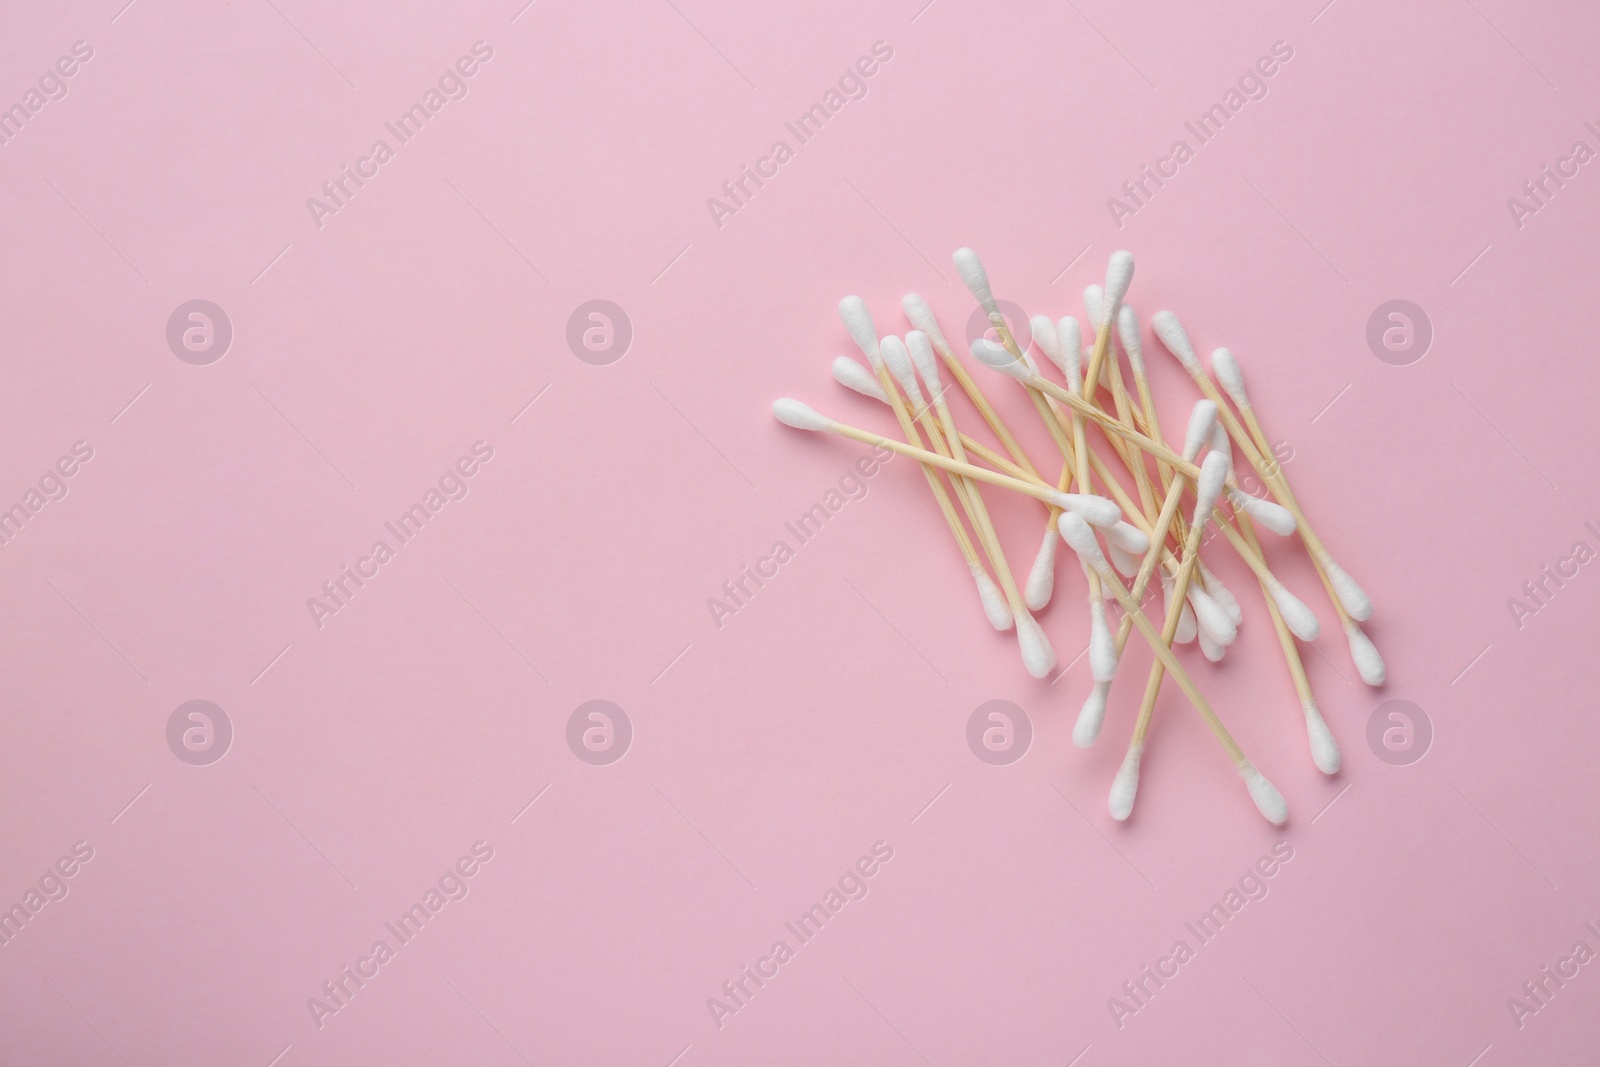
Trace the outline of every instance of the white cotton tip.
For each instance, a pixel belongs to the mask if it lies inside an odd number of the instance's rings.
[[[1228,614],[1210,595],[1192,581],[1187,591],[1188,603],[1194,611],[1201,636],[1208,637],[1219,645],[1230,645],[1237,637],[1237,628]]]
[[[1370,599],[1355,580],[1327,555],[1323,554],[1320,558],[1320,563],[1341,603],[1349,614],[1358,621],[1365,621],[1371,617],[1372,605]]]
[[[832,426],[833,421],[806,405],[796,400],[788,398],[781,398],[773,402],[772,409],[775,418],[782,423],[794,428],[811,431],[826,431]]]
[[[1051,496],[1051,502],[1065,511],[1080,516],[1091,525],[1104,528],[1111,528],[1121,521],[1121,509],[1110,499],[1096,495],[1064,493],[1055,492]]]
[[[1156,312],[1151,319],[1152,328],[1165,347],[1183,366],[1193,376],[1203,371],[1185,330],[1175,315],[1169,311]]]
[[[1198,624],[1191,607],[1186,601],[1181,607],[1179,620],[1174,639],[1174,644],[1188,644],[1196,641],[1199,633]]]
[[[1356,622],[1350,620],[1345,627],[1352,659],[1363,681],[1370,686],[1382,686],[1386,679],[1386,667],[1381,655],[1373,643]]]
[[[1102,316],[1104,293],[1103,287],[1097,284],[1092,284],[1085,288],[1082,295],[1086,314],[1086,321],[1092,324],[1098,324],[1103,321]]]
[[[1229,472],[1229,464],[1226,457],[1216,452],[1209,452],[1202,464],[1199,477],[1196,484],[1196,506],[1193,520],[1195,525],[1203,526],[1209,519],[1223,488],[1225,480]]]
[[[1072,737],[1074,745],[1081,748],[1091,747],[1097,739],[1103,725],[1108,703],[1110,684],[1097,682],[1092,687],[1090,692],[1081,708],[1075,724]]]
[[[1033,315],[1030,320],[1030,328],[1034,342],[1055,367],[1063,368],[1062,356],[1055,323],[1046,315]]]
[[[1108,542],[1106,547],[1108,556],[1115,570],[1124,577],[1135,578],[1141,566],[1141,561],[1139,557],[1126,551],[1113,542]]]
[[[1123,304],[1119,310],[1117,323],[1119,336],[1133,373],[1140,378],[1146,374],[1142,350],[1142,342],[1137,315],[1131,306]]]
[[[1197,642],[1205,658],[1212,663],[1219,662],[1225,657],[1227,646],[1216,641],[1202,627],[1197,632]]]
[[[880,358],[877,332],[870,311],[860,296],[850,295],[840,300],[839,311],[841,319],[852,338],[867,358],[871,366],[875,368],[878,364]]]
[[[1108,809],[1113,818],[1119,821],[1124,821],[1131,815],[1138,788],[1143,750],[1143,744],[1130,745],[1125,758],[1114,779],[1108,798]]]
[[[880,339],[880,354],[886,366],[909,400],[920,409],[924,402],[922,391],[918,383],[909,353],[903,341],[898,336],[890,335]]]
[[[989,367],[1021,381],[1027,382],[1035,373],[1000,345],[980,337],[971,342],[971,352],[974,358]]]
[[[1197,624],[1190,605],[1185,601],[1180,609],[1179,623],[1175,631],[1174,644],[1187,644],[1196,640]],[[1163,607],[1163,619],[1170,608],[1175,592],[1175,579],[1164,570],[1158,573],[1162,589]]]
[[[1088,649],[1088,657],[1093,679],[1097,682],[1110,682],[1116,677],[1118,658],[1115,642],[1107,623],[1104,601],[1096,598],[1091,604],[1091,631]]]
[[[1233,506],[1244,511],[1253,519],[1272,532],[1280,536],[1290,536],[1297,530],[1297,522],[1292,512],[1278,504],[1249,494],[1237,489],[1229,489],[1229,499]]]
[[[958,273],[972,294],[984,308],[992,313],[997,309],[984,266],[975,251],[967,247],[957,249],[953,256],[953,261]]]
[[[1227,613],[1237,627],[1243,624],[1244,618],[1242,608],[1237,598],[1206,565],[1203,559],[1198,559],[1197,564],[1198,572],[1207,592]]]
[[[1012,629],[1015,621],[1004,597],[996,584],[980,566],[973,565],[971,573],[975,582],[984,612],[994,629],[1004,632]]]
[[[921,296],[913,293],[903,297],[902,307],[913,328],[925,334],[936,351],[942,356],[949,356],[952,351],[942,332],[931,308]]]
[[[1109,566],[1100,548],[1093,531],[1084,518],[1070,511],[1064,511],[1058,520],[1057,526],[1062,538],[1069,544],[1085,566],[1105,575],[1109,575]]]
[[[1032,677],[1042,679],[1048,676],[1058,663],[1056,654],[1042,628],[1029,614],[1024,613],[1015,618],[1019,646],[1025,667]]]
[[[1202,399],[1195,404],[1188,424],[1183,451],[1184,457],[1192,462],[1209,440],[1213,438],[1217,425],[1217,405],[1210,400]]]
[[[1314,701],[1307,700],[1302,702],[1305,715],[1308,740],[1313,761],[1318,770],[1327,775],[1334,775],[1339,771],[1341,764],[1341,754],[1337,743]]]
[[[1119,521],[1105,530],[1108,543],[1135,555],[1141,555],[1148,550],[1150,543],[1149,537],[1140,529],[1125,521]]]
[[[934,351],[926,334],[919,330],[910,330],[905,337],[905,344],[913,365],[927,387],[930,393],[936,396],[941,390],[941,380]]]
[[[1101,326],[1108,325],[1111,316],[1115,315],[1130,286],[1134,271],[1134,259],[1131,253],[1120,249],[1112,254],[1108,264],[1104,296],[1101,307],[1104,317],[1098,320]]]
[[[1269,576],[1266,587],[1284,621],[1294,635],[1302,641],[1314,641],[1320,636],[1320,625],[1318,619],[1308,606],[1294,595],[1277,579]]]
[[[1064,316],[1057,322],[1057,342],[1062,358],[1061,369],[1069,392],[1076,394],[1081,392],[1083,371],[1083,349],[1081,328],[1077,320],[1070,316]]]
[[[1024,599],[1026,606],[1032,611],[1042,611],[1049,603],[1053,594],[1056,560],[1060,541],[1054,529],[1047,526],[1041,545],[1025,584]]]
[[[1210,450],[1226,457],[1230,468],[1234,466],[1232,444],[1225,424],[1219,421],[1213,427]]]
[[[1211,368],[1219,383],[1241,410],[1251,407],[1245,387],[1242,372],[1236,360],[1227,348],[1216,348],[1211,356]]]
[[[1286,822],[1288,815],[1287,803],[1280,792],[1252,765],[1247,762],[1240,770],[1250,795],[1260,813],[1269,821],[1276,825],[1282,825]]]
[[[833,361],[832,372],[836,381],[847,388],[883,403],[888,403],[888,397],[875,375],[860,363],[846,356],[840,356]]]

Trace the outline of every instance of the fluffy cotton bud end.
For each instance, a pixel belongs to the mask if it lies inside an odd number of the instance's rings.
[[[1211,364],[1212,370],[1223,388],[1241,410],[1250,407],[1249,399],[1245,389],[1242,373],[1236,360],[1227,348],[1218,348],[1212,353]]]
[[[856,361],[846,356],[840,356],[833,361],[832,370],[835,380],[845,387],[883,403],[888,403],[888,397],[881,384],[873,373]]]
[[[773,402],[772,409],[775,418],[786,425],[799,429],[811,431],[825,431],[832,425],[832,421],[801,402],[788,398],[782,398]]]
[[[1152,328],[1165,347],[1183,366],[1192,376],[1203,372],[1186,332],[1176,316],[1169,311],[1158,311],[1151,319]]]
[[[1114,779],[1108,799],[1108,809],[1113,818],[1119,821],[1124,821],[1131,815],[1138,788],[1143,749],[1143,745],[1131,745]]]
[[[923,398],[907,348],[898,336],[888,335],[880,341],[880,353],[886,366],[909,400],[920,408]]]
[[[851,295],[841,299],[839,306],[839,313],[847,331],[869,361],[870,365],[876,368],[880,360],[878,338],[871,314],[864,301],[858,296]]]
[[[1075,318],[1067,316],[1060,319],[1057,325],[1057,341],[1062,357],[1061,368],[1069,391],[1075,394],[1081,392],[1082,366],[1082,336],[1079,324]]]
[[[1102,326],[1108,324],[1109,318],[1115,315],[1130,286],[1134,271],[1134,259],[1131,253],[1124,250],[1113,252],[1109,260],[1101,309],[1104,317],[1099,321]]]
[[[1024,593],[1025,604],[1032,611],[1042,611],[1048,604],[1053,594],[1057,553],[1060,542],[1055,530],[1047,526],[1042,543],[1026,582]]]
[[[1034,342],[1055,367],[1063,368],[1062,357],[1055,323],[1046,315],[1035,315],[1030,318],[1030,327]]]
[[[1088,649],[1088,654],[1092,677],[1098,682],[1111,682],[1117,673],[1118,659],[1114,641],[1107,623],[1104,601],[1096,599],[1091,604],[1091,634]]]
[[[1110,684],[1095,682],[1081,709],[1073,730],[1073,742],[1076,747],[1085,748],[1092,746],[1099,736],[1104,720],[1107,708]]]
[[[1261,814],[1275,825],[1283,825],[1288,816],[1287,804],[1281,793],[1248,762],[1241,771],[1251,797]]]
[[[1013,617],[1004,597],[996,584],[979,566],[973,565],[971,570],[984,612],[990,623],[997,631],[1009,631],[1014,623]]]
[[[1224,482],[1229,470],[1227,459],[1219,453],[1210,452],[1202,464],[1200,474],[1196,486],[1196,497],[1197,501],[1194,517],[1194,525],[1204,525],[1209,519],[1223,488]]]
[[[930,393],[937,395],[941,389],[941,381],[936,357],[926,334],[918,330],[910,330],[905,337],[905,344],[917,373],[921,376]]]
[[[1336,741],[1315,703],[1311,701],[1303,701],[1303,708],[1306,721],[1308,741],[1314,764],[1318,770],[1327,775],[1334,775],[1339,771],[1341,764],[1341,754]]]
[[[945,338],[930,307],[919,294],[907,294],[902,301],[902,306],[907,318],[915,329],[925,334],[936,351],[942,356],[949,357],[953,352]]]
[[[976,252],[966,246],[955,251],[952,258],[959,275],[972,294],[984,308],[992,314],[998,310],[985,269]]]
[[[1363,681],[1370,686],[1378,687],[1386,682],[1386,665],[1376,647],[1356,622],[1351,621],[1346,624],[1346,633],[1352,659]]]
[[[1341,603],[1349,614],[1358,621],[1366,621],[1371,616],[1372,604],[1367,595],[1351,576],[1325,554],[1319,558],[1322,566]]]
[[[1217,408],[1215,403],[1209,400],[1203,399],[1196,403],[1189,422],[1183,452],[1184,457],[1192,462],[1198,455],[1200,450],[1213,435],[1217,422]]]
[[[1145,372],[1142,350],[1142,343],[1137,316],[1132,307],[1125,304],[1118,311],[1118,332],[1132,371],[1136,376],[1143,377]]]

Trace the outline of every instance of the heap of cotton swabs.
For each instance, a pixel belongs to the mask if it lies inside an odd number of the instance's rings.
[[[1311,758],[1326,775],[1338,772],[1341,754],[1310,689],[1296,641],[1313,641],[1321,630],[1316,615],[1276,577],[1263,555],[1255,526],[1302,542],[1343,628],[1357,672],[1369,686],[1384,684],[1385,663],[1359,625],[1372,614],[1369,597],[1335,561],[1308,523],[1251,405],[1237,359],[1226,349],[1215,349],[1208,373],[1172,312],[1156,312],[1150,326],[1201,390],[1179,450],[1164,440],[1145,371],[1140,324],[1124,301],[1135,268],[1129,252],[1112,254],[1105,284],[1084,291],[1091,344],[1076,319],[1036,316],[1029,322],[1035,343],[1062,380],[1051,380],[1013,338],[977,254],[965,247],[952,257],[963,280],[986,312],[999,343],[980,338],[970,345],[974,360],[1018,382],[1060,453],[1039,471],[947,341],[926,301],[911,293],[902,302],[912,329],[902,336],[880,336],[864,301],[852,295],[840,301],[840,315],[869,365],[840,356],[832,370],[840,384],[891,407],[902,434],[899,439],[840,423],[791,398],[774,402],[773,415],[789,427],[830,433],[916,458],[973,580],[983,612],[996,630],[1015,632],[1026,669],[1040,679],[1057,667],[1056,652],[1035,617],[1055,595],[1057,550],[1064,540],[1083,567],[1090,624],[1088,660],[1093,682],[1072,734],[1078,746],[1092,745],[1100,733],[1123,648],[1135,628],[1155,652],[1127,753],[1109,792],[1109,811],[1119,821],[1131,814],[1152,717],[1163,679],[1169,673],[1232,759],[1260,813],[1277,825],[1288,818],[1285,799],[1243,753],[1172,648],[1193,641],[1209,661],[1221,660],[1244,619],[1240,603],[1201,558],[1206,528],[1213,523],[1258,581],[1301,706]],[[1043,542],[1021,585],[1002,549],[982,493],[987,485],[1034,497],[1043,506]],[[992,447],[960,430],[946,400],[940,361],[993,433]],[[1140,609],[1152,577],[1158,581],[1165,609],[1159,624]],[[1273,499],[1246,493],[1234,463],[1243,460]],[[1108,455],[1132,478],[1133,496],[1108,466]],[[1113,336],[1119,339],[1134,388],[1128,389]],[[1109,596],[1121,610],[1114,632],[1105,604]]]

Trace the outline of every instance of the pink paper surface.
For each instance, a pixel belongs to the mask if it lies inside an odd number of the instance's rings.
[[[1576,1064],[1600,1057],[1600,870],[1593,646],[1600,610],[1600,500],[1593,487],[1600,81],[1589,57],[1600,17],[1582,5],[1457,2],[870,4],[587,3],[109,2],[16,7],[0,45],[0,124],[1,507],[18,506],[0,553],[7,653],[0,668],[0,906],[22,906],[0,947],[0,1065],[709,1064]],[[1371,594],[1389,684],[1362,686],[1304,555],[1273,543],[1268,552],[1324,622],[1306,667],[1345,756],[1337,778],[1312,768],[1295,698],[1257,592],[1235,558],[1213,553],[1248,617],[1222,666],[1183,657],[1292,811],[1281,831],[1259,818],[1207,730],[1169,685],[1159,706],[1137,810],[1125,825],[1105,813],[1149,654],[1132,644],[1100,745],[1075,749],[1070,729],[1088,684],[1081,577],[1064,552],[1046,627],[1069,669],[1049,683],[1025,675],[1012,640],[988,629],[918,471],[902,459],[850,481],[865,448],[780,427],[767,408],[781,394],[885,432],[887,413],[829,380],[829,360],[853,349],[833,309],[854,292],[896,333],[902,293],[922,292],[957,339],[974,307],[948,257],[969,243],[983,253],[998,295],[1030,313],[1073,314],[1117,247],[1138,257],[1130,304],[1182,315],[1200,352],[1230,346],[1318,532]],[[1032,741],[1013,763],[982,762],[967,741],[974,709],[998,699],[1024,709]],[[1432,344],[1377,358],[1367,322],[1392,299],[1422,308]],[[1389,700],[1432,728],[1423,759],[1399,763],[1367,729]],[[1003,541],[1023,570],[1039,543],[1038,507],[992,491]],[[1171,431],[1195,392],[1147,333],[1147,359]],[[708,604],[782,540],[794,555],[720,619]],[[976,369],[1042,462],[1050,446],[1013,387]],[[803,545],[787,528],[842,482],[854,495]],[[833,888],[846,903],[809,937],[790,928]],[[840,106],[803,141],[788,127],[833,89]],[[1190,929],[1233,889],[1242,903],[1212,937]],[[1203,142],[1188,128],[1217,103],[1229,118]],[[405,540],[388,527],[420,503],[428,521]]]

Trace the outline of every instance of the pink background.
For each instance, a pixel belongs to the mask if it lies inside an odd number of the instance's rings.
[[[17,100],[79,39],[95,54],[0,152],[0,299],[7,387],[0,391],[0,501],[9,508],[78,440],[95,455],[0,553],[7,652],[0,667],[0,903],[15,903],[78,840],[95,854],[0,953],[0,1064],[680,1064],[1554,1064],[1600,1056],[1600,964],[1590,964],[1519,1030],[1505,1002],[1600,923],[1592,663],[1600,574],[1591,564],[1519,630],[1505,602],[1600,522],[1593,426],[1600,177],[1589,164],[1519,229],[1505,203],[1600,120],[1595,14],[1579,5],[1477,1],[1154,4],[823,3],[785,9],[710,1],[362,4],[75,2],[14,7],[0,45],[0,103]],[[1138,681],[1119,684],[1102,744],[1082,752],[1068,738],[1088,667],[1036,683],[984,621],[915,468],[894,461],[734,617],[715,627],[705,606],[863,453],[778,427],[766,405],[785,394],[882,430],[886,415],[828,380],[828,360],[850,349],[834,304],[857,291],[894,332],[904,291],[925,293],[953,336],[973,308],[948,259],[962,243],[982,251],[999,294],[1033,312],[1068,314],[1118,246],[1139,257],[1131,304],[1182,314],[1200,350],[1232,346],[1318,530],[1373,595],[1388,687],[1361,686],[1304,563],[1273,550],[1329,631],[1307,664],[1346,761],[1335,780],[1314,771],[1267,618],[1234,560],[1218,557],[1249,615],[1237,648],[1199,679],[1293,812],[1281,832],[1260,820],[1195,715],[1164,696],[1135,818],[1119,826],[1104,813]],[[495,451],[455,500],[319,630],[305,603],[481,439]],[[1293,60],[1120,231],[1104,204],[1281,39]],[[494,57],[342,210],[315,226],[305,204],[480,39]],[[894,53],[854,100],[719,229],[704,204],[880,40]],[[480,839],[494,858],[320,1030],[306,1004]],[[1118,1029],[1106,1005],[1279,841],[1294,857],[1212,943]],[[879,840],[894,849],[869,886],[719,1029],[706,1005]],[[1422,305],[1436,336],[1421,362],[1392,367],[1367,350],[1367,316],[1394,297]],[[1436,731],[1424,760],[1392,767],[1366,746],[1367,718],[1387,698],[1415,702]],[[964,739],[972,709],[995,698],[1027,709],[1033,746],[1009,767],[980,763]],[[192,298],[225,308],[235,337],[220,362],[189,366],[166,347],[167,317]],[[589,366],[564,340],[572,309],[599,297],[625,308],[635,336],[620,362]],[[567,717],[588,699],[615,700],[634,727],[624,759],[591,767],[567,748]],[[192,767],[167,747],[172,709],[197,697],[222,706],[235,732],[225,759]],[[1046,626],[1067,663],[1085,642],[1080,579],[1066,562]],[[1037,509],[993,493],[1007,543],[1025,563],[1038,543]],[[1193,392],[1152,345],[1153,375],[1175,421]]]

